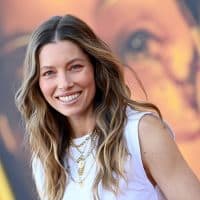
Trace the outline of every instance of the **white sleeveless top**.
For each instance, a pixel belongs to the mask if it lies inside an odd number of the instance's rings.
[[[157,186],[155,188],[149,180],[144,169],[141,157],[141,153],[138,134],[139,121],[145,114],[149,114],[149,112],[141,112],[133,110],[129,107],[127,109],[127,123],[125,127],[125,132],[124,134],[127,145],[128,150],[131,156],[128,159],[125,164],[125,169],[127,173],[127,183],[122,178],[120,181],[120,193],[116,196],[111,192],[102,187],[100,182],[98,189],[100,200],[167,200]],[[96,165],[94,161],[94,157],[90,156],[87,160],[85,168],[86,177],[82,186],[70,179],[64,193],[63,200],[76,200],[80,199],[87,200],[93,200],[92,195],[92,185],[97,172],[96,171]],[[37,188],[40,193],[43,189],[44,175],[41,164],[38,160],[34,159],[32,165],[33,174]],[[67,162],[70,167],[72,177],[78,177],[77,170],[75,165],[73,161],[69,158]],[[79,144],[88,136],[84,136],[73,140],[75,143]],[[72,152],[75,158],[77,152]],[[47,198],[43,197],[42,200],[48,200]],[[66,157],[65,161],[68,159]],[[65,164],[66,167],[66,161]]]

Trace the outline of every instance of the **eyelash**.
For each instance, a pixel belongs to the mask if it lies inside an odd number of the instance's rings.
[[[79,71],[83,66],[84,65],[76,64],[74,65],[73,65],[68,69],[71,71]],[[54,71],[50,70],[45,72],[41,75],[45,77],[46,77],[50,76],[54,74]]]
[[[53,74],[54,72],[49,70],[49,71],[44,72],[42,75],[43,76],[49,76]]]
[[[155,34],[151,30],[143,28],[141,29],[139,29],[134,32],[132,32],[124,43],[124,45],[122,49],[121,47],[119,48],[123,50],[119,53],[123,56],[125,55],[124,52],[128,52],[132,54],[133,56],[144,55],[149,56],[151,55],[151,51],[149,48],[149,43],[153,41],[155,44],[162,43],[164,39],[163,36]]]
[[[72,65],[70,68],[70,70],[78,70],[83,67],[83,66],[79,64],[74,64],[76,65]]]

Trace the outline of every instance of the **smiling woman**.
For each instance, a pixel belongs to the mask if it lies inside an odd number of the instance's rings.
[[[16,103],[25,121],[28,140],[32,155],[32,168],[34,178],[39,195],[42,200],[72,200],[77,199],[126,200],[130,199],[145,200],[179,200],[200,199],[200,189],[199,182],[185,162],[173,140],[173,133],[167,124],[163,121],[159,109],[154,105],[148,102],[140,102],[130,99],[130,92],[124,81],[121,62],[115,57],[109,48],[102,40],[98,38],[86,23],[71,15],[53,17],[46,21],[33,32],[28,45],[24,68],[25,72],[22,84],[16,95]]]
[[[64,115],[68,117],[68,120],[73,120],[73,118],[79,118],[80,122],[87,118],[86,116],[93,118],[95,117],[92,115],[93,105],[93,100],[95,93],[95,85],[93,67],[89,59],[82,51],[77,45],[70,41],[58,41],[58,42],[47,44],[43,46],[39,54],[40,72],[39,85],[42,93],[49,104],[56,110]],[[81,120],[81,116],[83,119]]]

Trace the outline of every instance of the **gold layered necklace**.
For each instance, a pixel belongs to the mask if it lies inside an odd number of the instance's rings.
[[[93,132],[93,133],[87,136],[84,140],[84,141],[77,145],[72,140],[70,144],[71,146],[71,147],[75,148],[79,155],[78,158],[76,158],[71,154],[69,154],[69,156],[76,165],[77,170],[78,178],[73,177],[70,168],[68,164],[68,170],[70,177],[73,182],[78,183],[82,187],[85,180],[88,176],[91,170],[94,165],[95,159],[94,160],[87,173],[85,173],[85,168],[87,160],[89,156],[93,155],[93,158],[95,158],[93,152],[96,148],[97,144],[97,140],[98,136],[96,131]],[[90,145],[87,151],[86,150],[89,144]]]

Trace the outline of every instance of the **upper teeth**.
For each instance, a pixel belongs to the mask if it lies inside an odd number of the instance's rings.
[[[67,102],[71,101],[77,98],[80,94],[81,93],[77,93],[72,95],[66,96],[61,96],[60,95],[59,100]]]

